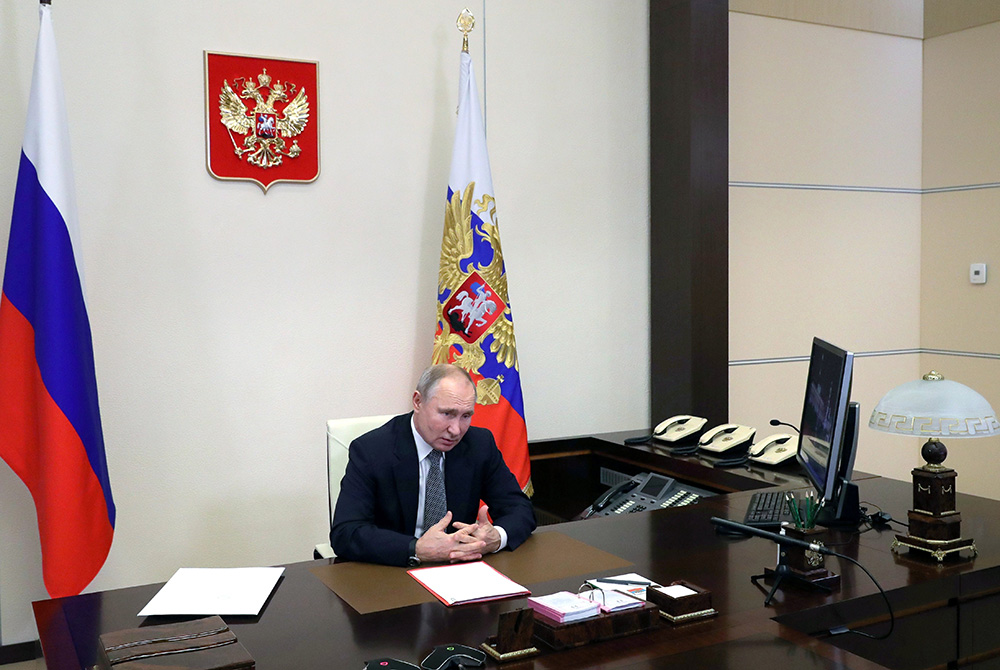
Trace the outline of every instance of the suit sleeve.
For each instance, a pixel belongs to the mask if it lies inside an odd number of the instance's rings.
[[[342,481],[331,530],[331,544],[338,557],[346,560],[405,566],[409,557],[409,545],[414,536],[378,526],[377,495],[388,495],[384,488],[385,479],[378,475],[378,465],[369,461],[377,455],[359,438],[350,444],[348,465]]]
[[[488,436],[488,445],[486,465],[483,481],[482,499],[489,507],[490,515],[494,524],[500,526],[506,531],[508,538],[507,549],[513,550],[527,539],[536,527],[536,522],[532,503],[519,487],[516,479],[505,463],[492,435],[489,431],[485,431]]]

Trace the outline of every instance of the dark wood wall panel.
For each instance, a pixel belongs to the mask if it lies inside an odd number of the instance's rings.
[[[650,253],[651,417],[655,423],[673,414],[688,413],[707,417],[712,425],[728,420],[728,0],[650,0],[649,42],[650,62]]]

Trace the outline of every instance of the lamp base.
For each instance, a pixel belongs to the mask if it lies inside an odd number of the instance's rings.
[[[908,510],[908,536],[931,541],[948,541],[961,539],[961,513],[957,512],[941,515],[930,514],[919,510]]]
[[[947,555],[960,552],[965,549],[970,549],[974,558],[978,553],[975,542],[972,538],[960,538],[948,540],[931,540],[914,536],[897,534],[891,546],[892,551],[898,554],[901,548],[905,548],[930,553],[938,562],[942,562]]]

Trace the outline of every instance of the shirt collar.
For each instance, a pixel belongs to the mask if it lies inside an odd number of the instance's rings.
[[[411,429],[416,447],[418,462],[420,462],[430,454],[433,449],[422,437],[417,430],[412,415],[411,417]],[[446,455],[442,452],[442,458]]]

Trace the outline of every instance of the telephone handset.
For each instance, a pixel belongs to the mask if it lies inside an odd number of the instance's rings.
[[[613,487],[597,498],[586,513],[583,518],[587,518],[600,511],[619,498],[625,495],[635,488],[643,481],[641,475],[625,481]]]
[[[767,437],[753,445],[750,449],[750,460],[759,463],[770,465],[777,465],[795,457],[798,451],[798,443],[795,436],[785,433],[779,433]]]
[[[708,419],[689,415],[676,415],[665,420],[657,425],[653,432],[653,438],[661,441],[673,443],[693,435],[703,429]]]
[[[583,515],[584,519],[594,515],[601,516],[611,516],[684,506],[696,503],[703,497],[714,495],[710,492],[690,485],[678,483],[672,478],[656,473],[641,473],[622,483],[601,495]]]
[[[698,445],[700,449],[716,453],[723,453],[751,443],[756,432],[754,428],[738,424],[722,424],[711,429],[700,437]]]

